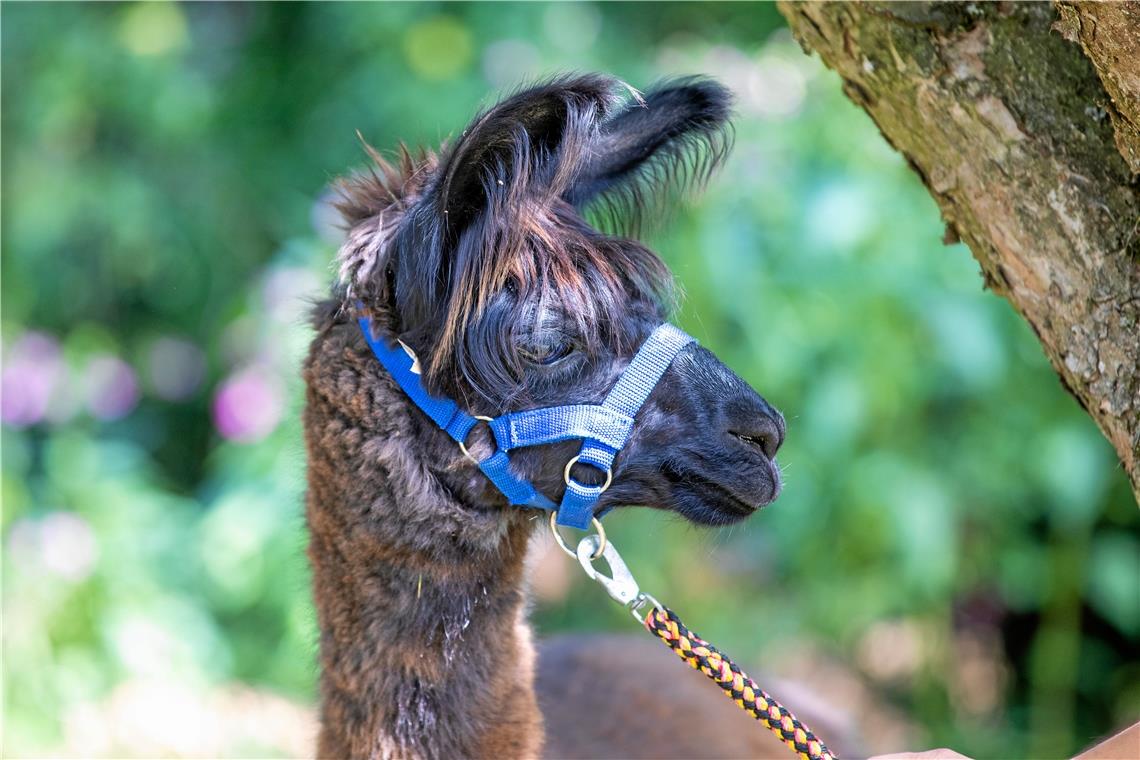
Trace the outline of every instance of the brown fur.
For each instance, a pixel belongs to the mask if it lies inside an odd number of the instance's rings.
[[[457,477],[460,455],[445,443],[431,456],[424,456],[424,426],[399,390],[367,351],[354,324],[327,325],[304,368],[308,390],[305,416],[309,461],[308,516],[315,597],[321,622],[322,728],[317,751],[320,757],[535,757],[541,743],[541,717],[534,703],[532,654],[527,657],[518,627],[523,607],[523,565],[531,523],[519,512],[501,514],[467,511],[452,494],[472,491],[471,473]],[[433,542],[442,531],[451,546],[437,547],[424,539],[429,532]]]

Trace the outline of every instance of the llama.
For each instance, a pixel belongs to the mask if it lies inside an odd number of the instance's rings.
[[[598,403],[651,332],[666,319],[672,301],[671,275],[656,255],[631,237],[604,233],[584,221],[589,207],[633,228],[677,189],[703,183],[728,154],[730,95],[713,81],[697,78],[668,81],[641,95],[600,74],[558,77],[516,93],[478,115],[456,140],[437,153],[403,151],[392,163],[370,148],[373,170],[341,181],[339,207],[349,232],[339,255],[340,285],[313,313],[316,333],[306,364],[307,517],[320,641],[320,757],[511,758],[550,756],[778,756],[775,740],[678,664],[657,644],[604,636],[585,649],[563,638],[544,653],[535,692],[535,652],[525,614],[524,558],[541,511],[513,507],[451,439],[414,405],[369,350],[356,318],[370,318],[373,336],[411,352],[425,388],[481,415],[570,403]],[[709,351],[692,343],[677,355],[641,410],[596,511],[633,503],[676,512],[696,524],[721,525],[741,520],[776,498],[781,485],[775,457],[786,430],[782,416]],[[512,452],[511,469],[554,499],[564,487],[563,468],[577,451],[574,440]],[[485,426],[478,426],[466,444],[476,460],[492,450]],[[598,485],[606,473],[578,462],[573,477]],[[673,715],[684,715],[685,733],[659,725]]]

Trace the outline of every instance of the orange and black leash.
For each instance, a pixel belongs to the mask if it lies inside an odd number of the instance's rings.
[[[557,531],[552,512],[551,529],[558,544],[566,553],[576,558],[588,576],[599,583],[613,599],[625,606],[646,629],[665,643],[683,660],[715,682],[734,703],[771,731],[803,760],[837,760],[837,756],[783,705],[761,689],[738,665],[712,645],[689,630],[674,612],[640,589],[615,547],[607,540],[601,524],[595,519],[592,526],[599,532],[585,536],[579,543],[576,551],[572,551]],[[607,576],[597,570],[592,563],[602,557],[609,565],[611,575]],[[647,605],[649,609],[643,621],[639,611]]]
[[[644,620],[646,629],[666,643],[681,659],[710,678],[742,709],[765,726],[804,760],[832,760],[837,757],[790,711],[764,691],[736,664],[712,645],[691,632],[668,607],[652,607]]]

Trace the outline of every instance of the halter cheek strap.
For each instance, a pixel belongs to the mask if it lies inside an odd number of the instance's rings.
[[[557,511],[557,524],[585,530],[589,525],[595,504],[611,483],[613,460],[630,438],[636,415],[677,354],[695,339],[669,323],[660,324],[647,338],[601,404],[557,406],[506,413],[494,419],[469,415],[450,399],[429,394],[424,387],[415,356],[399,342],[389,347],[382,338],[373,336],[369,318],[361,317],[358,322],[370,349],[409,398],[452,439],[506,497],[511,505]],[[558,505],[510,470],[509,450],[575,439],[584,441],[578,454],[567,463],[564,478],[567,486]],[[493,436],[497,451],[479,462],[467,453],[465,442],[477,423],[486,422]],[[575,463],[589,464],[606,473],[605,483],[596,486],[580,483],[571,476],[571,467]]]

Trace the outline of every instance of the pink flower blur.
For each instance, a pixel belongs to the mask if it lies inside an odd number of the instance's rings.
[[[87,408],[95,418],[106,421],[119,419],[130,413],[139,401],[139,384],[134,370],[123,360],[112,355],[103,354],[93,357],[87,366],[85,375],[87,388]]]
[[[234,373],[224,381],[213,401],[213,417],[215,425],[223,437],[234,441],[248,443],[262,440],[275,429],[283,416],[285,392],[280,380],[267,366],[255,365]]]
[[[5,424],[15,427],[25,427],[41,421],[47,412],[53,396],[63,381],[66,370],[57,340],[45,334],[36,332],[28,332],[16,341],[5,360],[0,380],[0,416]]]

